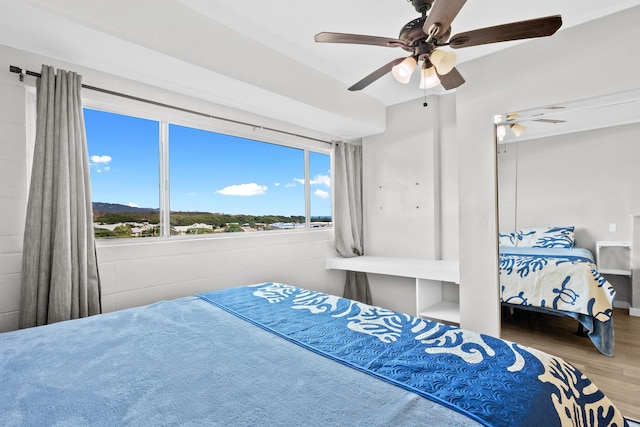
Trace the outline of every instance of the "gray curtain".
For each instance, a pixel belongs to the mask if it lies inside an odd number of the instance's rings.
[[[342,257],[352,257],[364,255],[363,226],[362,179],[362,146],[353,144],[340,142],[335,145],[334,181],[335,248]],[[366,273],[347,271],[344,292],[344,297],[360,301],[368,304],[372,303],[369,285]]]
[[[81,100],[81,77],[75,73],[59,70],[56,75],[53,68],[43,64],[42,74],[37,83],[37,120],[33,164],[27,210],[23,249],[21,294],[19,326],[24,328],[101,313],[100,285],[93,230],[89,167],[84,121]]]

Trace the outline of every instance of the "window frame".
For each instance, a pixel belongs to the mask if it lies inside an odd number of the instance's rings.
[[[265,143],[304,150],[304,170],[305,228],[300,230],[275,230],[268,233],[315,232],[319,229],[311,229],[311,199],[310,152],[329,155],[330,175],[333,176],[333,159],[334,149],[332,144],[306,138],[297,134],[274,131],[260,126],[251,126],[241,121],[219,119],[213,116],[207,117],[168,108],[126,99],[116,103],[99,93],[94,97],[82,95],[82,107],[90,109],[155,121],[159,123],[159,180],[158,184],[160,219],[160,234],[156,237],[145,237],[144,241],[159,239],[185,239],[202,238],[204,235],[170,236],[170,193],[169,166],[170,154],[169,125],[178,125],[238,137]],[[207,238],[233,237],[241,237],[246,233],[223,233],[221,234],[206,234]],[[332,187],[330,188],[331,206],[331,218],[334,214],[334,201]],[[140,239],[116,239],[120,242],[129,241],[140,242]],[[268,119],[256,117],[256,121],[264,121]],[[110,239],[99,239],[105,241]]]

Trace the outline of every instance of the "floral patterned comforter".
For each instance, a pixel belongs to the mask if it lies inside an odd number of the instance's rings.
[[[500,280],[501,302],[528,307],[538,307],[572,315],[580,315],[593,323],[607,324],[612,322],[613,304],[616,292],[612,285],[598,272],[590,251],[582,248],[565,249],[553,248],[523,248],[501,247],[500,256]],[[611,337],[613,341],[613,329],[611,325]]]

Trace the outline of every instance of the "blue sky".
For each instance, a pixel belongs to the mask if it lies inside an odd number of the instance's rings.
[[[170,124],[169,135],[171,211],[197,211],[261,215],[304,215],[304,150],[254,141]],[[93,201],[158,208],[159,123],[155,121],[85,109],[85,118],[91,168]],[[311,183],[311,216],[330,216],[330,172],[329,155],[310,152]]]

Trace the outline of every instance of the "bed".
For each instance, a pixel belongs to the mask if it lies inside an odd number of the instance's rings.
[[[547,227],[518,230],[512,233],[500,233],[500,294],[503,305],[564,315],[573,317],[580,323],[595,346],[603,355],[612,356],[614,348],[613,303],[615,296],[615,289],[597,270],[592,253],[588,249],[575,247],[574,227]]]
[[[420,425],[454,426],[627,425],[622,415],[601,391],[572,365],[537,350],[503,340],[338,297],[279,283],[263,283],[214,291],[141,307],[39,327],[0,334],[0,424],[5,426],[40,425],[198,425],[269,426],[304,425],[397,426]]]

